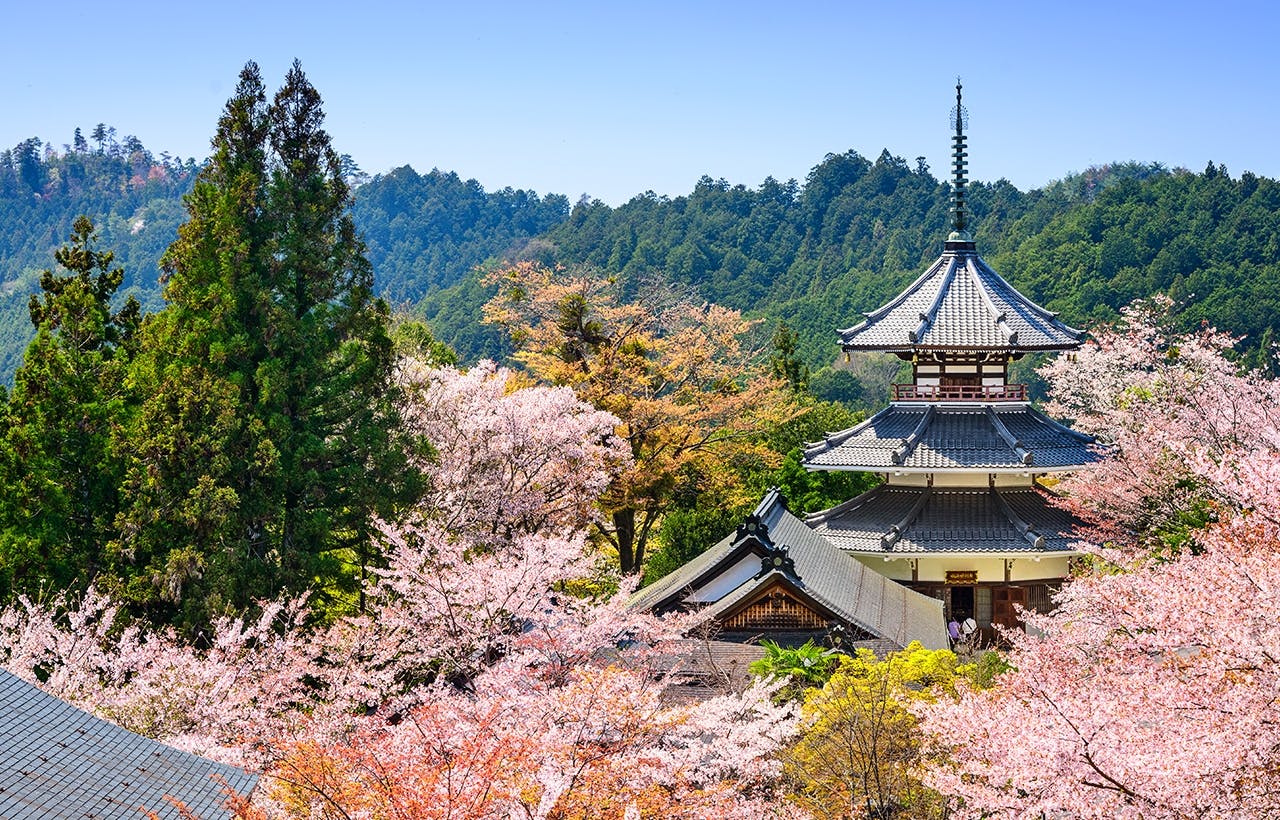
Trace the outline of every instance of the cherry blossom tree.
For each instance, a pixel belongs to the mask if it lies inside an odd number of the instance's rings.
[[[595,517],[592,505],[617,475],[631,465],[626,443],[613,433],[618,419],[579,400],[572,389],[523,385],[513,373],[486,360],[465,372],[452,367],[430,368],[414,360],[402,360],[398,377],[409,399],[403,411],[407,423],[435,449],[428,471],[432,483],[421,514],[452,534],[462,532],[480,542],[501,543],[515,533],[536,534],[540,532],[582,528]]]
[[[529,387],[490,363],[469,370],[429,369],[406,361],[400,373],[414,402],[405,416],[435,447],[427,468],[433,483],[421,507],[403,521],[382,523],[385,565],[366,582],[366,612],[316,624],[304,600],[266,603],[254,618],[218,620],[200,647],[185,644],[174,634],[125,623],[116,605],[92,589],[81,601],[25,602],[0,614],[4,665],[56,693],[139,732],[265,773],[252,804],[237,803],[236,815],[251,820],[342,817],[465,818],[769,817],[794,815],[773,788],[780,773],[775,754],[794,732],[797,717],[762,686],[691,707],[667,703],[662,694],[682,650],[676,642],[694,626],[697,615],[660,618],[628,608],[626,591],[604,596],[575,594],[575,583],[599,571],[587,534],[597,497],[630,462],[610,415],[596,411],[565,388]]]
[[[1095,525],[1091,535],[1105,540],[1086,546],[1094,565],[1064,588],[1051,614],[1023,613],[1029,630],[1009,633],[1011,668],[990,691],[968,693],[923,710],[924,726],[953,762],[935,767],[928,782],[938,790],[961,796],[970,812],[1012,817],[1042,816],[1163,818],[1274,816],[1280,789],[1280,651],[1280,431],[1280,387],[1252,373],[1239,374],[1224,355],[1232,340],[1208,328],[1189,336],[1170,333],[1154,320],[1160,310],[1130,310],[1125,325],[1099,334],[1074,363],[1060,362],[1049,369],[1058,410],[1074,415],[1081,426],[1109,435],[1113,448],[1104,464],[1065,483],[1074,508]]]

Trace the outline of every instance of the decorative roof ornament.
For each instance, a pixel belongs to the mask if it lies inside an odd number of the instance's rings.
[[[973,238],[967,231],[969,219],[965,204],[966,174],[967,158],[965,129],[968,124],[968,113],[962,102],[962,84],[957,76],[956,93],[956,105],[951,109],[950,122],[954,129],[952,158],[953,164],[953,176],[951,198],[951,219],[952,231],[948,237],[948,242],[972,242]]]
[[[737,529],[735,536],[735,540],[740,542],[748,538],[756,540],[767,550],[775,548],[774,542],[770,538],[769,529],[759,515],[754,513],[747,516]]]
[[[766,553],[761,560],[761,568],[755,577],[759,578],[776,571],[790,577],[795,581],[800,581],[800,576],[796,569],[795,562],[789,554],[785,546],[774,546],[767,549]]]

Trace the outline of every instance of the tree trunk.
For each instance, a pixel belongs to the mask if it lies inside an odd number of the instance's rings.
[[[636,510],[632,508],[626,508],[615,511],[612,515],[617,548],[621,567],[623,574],[631,574],[638,571],[634,549],[635,545],[635,516]]]

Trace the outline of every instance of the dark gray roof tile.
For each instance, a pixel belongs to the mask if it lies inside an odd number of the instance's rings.
[[[926,415],[926,405],[895,403],[855,428],[832,434],[806,448],[804,462],[808,470],[853,469],[882,472],[898,469],[920,471],[971,469],[1016,471],[1076,468],[1094,464],[1100,456],[1092,439],[1054,422],[1025,403],[1009,403],[1004,405],[942,404],[929,405],[935,410],[913,447],[903,446]],[[998,427],[1002,425],[1013,440],[1008,439]]]
[[[853,553],[892,554],[954,552],[1012,552],[1036,554],[1070,551],[1082,522],[1052,503],[1048,495],[1038,489],[938,489],[888,486],[875,489],[847,503],[806,517],[807,525],[838,548]],[[902,519],[903,509],[920,508],[887,549],[883,536]]]
[[[230,817],[223,789],[227,786],[242,795],[250,793],[257,780],[256,775],[192,755],[122,729],[75,707],[0,669],[0,816],[9,820],[50,820],[94,818],[101,820],[137,820],[150,810],[165,820],[177,820],[179,812],[165,797],[181,800],[201,820]]]
[[[840,332],[842,346],[848,350],[876,350],[904,352],[921,349],[1025,351],[1074,349],[1079,346],[1085,334],[1064,324],[1053,314],[1024,297],[971,250],[948,250],[910,286],[886,305],[866,315],[866,321]]]

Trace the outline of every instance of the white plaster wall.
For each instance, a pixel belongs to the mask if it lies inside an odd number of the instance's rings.
[[[997,473],[995,480],[997,488],[1029,488],[1033,485],[1034,479],[1034,475],[1024,475],[1021,473]]]
[[[990,488],[990,474],[985,472],[933,473],[933,486],[941,488]],[[908,473],[896,474],[888,471],[886,477],[888,485],[907,487],[922,487],[928,485],[928,473]],[[996,486],[1000,488],[1029,488],[1033,485],[1034,474],[1013,473],[996,473]]]
[[[945,583],[947,571],[978,571],[978,583],[1003,583],[1005,579],[1003,558],[998,556],[922,556],[918,558],[918,582]],[[1064,578],[1068,573],[1069,558],[1058,556],[1044,556],[1038,562],[1031,558],[1015,558],[1009,579],[1014,582]],[[912,578],[910,561],[904,558],[897,558],[887,561],[880,555],[856,555],[858,559],[873,571],[897,581],[910,582]]]
[[[693,591],[684,601],[692,603],[711,603],[717,601],[756,575],[761,570],[761,556],[749,554],[738,562],[703,586]]]

